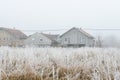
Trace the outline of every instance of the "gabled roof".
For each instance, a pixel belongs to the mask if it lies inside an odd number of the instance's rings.
[[[48,34],[42,33],[40,33],[50,39],[52,41],[57,41],[57,39],[59,35]]]
[[[3,30],[7,32],[14,37],[18,39],[26,39],[27,37],[24,33],[19,30],[6,28],[0,27],[0,30]]]
[[[74,27],[72,28],[60,36],[60,37],[64,36],[64,35],[72,30],[76,29],[77,30],[86,36],[90,38],[94,38],[94,37],[80,28],[81,29]]]
[[[90,38],[94,38],[94,37],[82,29],[80,27],[79,31],[84,34]]]

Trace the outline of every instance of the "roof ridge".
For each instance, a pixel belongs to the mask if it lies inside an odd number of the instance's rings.
[[[67,31],[60,36],[61,37],[70,31],[74,29],[78,30],[79,31],[86,35],[87,37],[94,38],[94,37],[82,29],[82,28],[73,27]]]

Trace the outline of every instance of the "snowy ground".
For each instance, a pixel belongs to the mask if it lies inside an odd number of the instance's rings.
[[[67,80],[119,80],[120,78],[120,49],[114,48],[14,48],[4,47],[0,47],[0,80],[24,80]]]

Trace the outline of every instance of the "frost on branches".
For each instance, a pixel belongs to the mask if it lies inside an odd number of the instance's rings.
[[[0,47],[0,80],[119,80],[120,78],[120,50],[116,48],[14,48],[4,47]]]

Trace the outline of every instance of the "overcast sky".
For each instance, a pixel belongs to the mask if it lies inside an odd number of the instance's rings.
[[[64,29],[68,29],[72,27],[93,28],[103,28],[108,29],[113,28],[120,29],[120,0],[0,0],[0,26],[3,27],[13,28],[14,26],[16,29],[25,30],[43,30]],[[92,35],[93,34],[94,36],[94,33],[101,34],[108,34],[104,31],[90,31]],[[109,33],[113,34],[115,33],[120,34],[120,31],[106,31]]]

